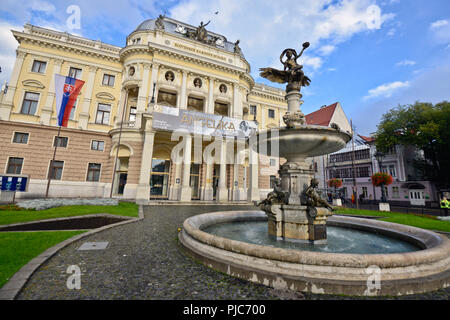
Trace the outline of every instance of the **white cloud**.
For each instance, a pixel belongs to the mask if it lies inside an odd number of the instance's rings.
[[[448,20],[438,20],[430,24],[430,29],[437,29],[442,27],[448,25]]]
[[[318,49],[318,52],[322,55],[326,56],[332,53],[336,48],[334,45],[325,45]]]
[[[395,35],[396,31],[396,29],[395,28],[391,28],[387,33],[388,36],[392,36]]]
[[[0,24],[0,43],[3,43],[0,47],[0,64],[2,71],[0,74],[0,87],[4,82],[5,80],[8,81],[15,61],[16,54],[16,50],[18,43],[11,33],[11,29],[19,30],[22,28],[15,25],[10,24],[2,22]]]
[[[416,64],[416,62],[411,60],[403,60],[401,61],[397,63],[396,62],[396,66],[411,66]]]
[[[399,81],[383,84],[375,88],[368,91],[369,94],[363,98],[365,100],[378,97],[388,97],[392,96],[393,93],[399,89],[407,87],[411,84],[407,81],[403,82]]]
[[[376,1],[370,0],[345,0],[341,1],[317,0],[292,1],[288,0],[259,0],[257,4],[250,0],[191,0],[182,2],[172,8],[169,15],[177,20],[184,21],[196,26],[202,21],[212,21],[208,29],[226,36],[229,41],[241,40],[240,45],[248,61],[256,68],[271,66],[278,68],[282,67],[277,58],[285,48],[301,49],[301,44],[305,41],[309,41],[312,45],[298,61],[305,66],[305,72],[308,76],[313,71],[322,67],[325,61],[310,52],[316,52],[320,55],[325,56],[333,51],[341,43],[348,40],[355,34],[365,32],[377,32],[371,23],[375,20],[377,28],[394,15],[367,10]],[[272,57],[276,58],[276,66],[269,64],[274,61]],[[219,15],[213,15],[214,11],[219,11]]]

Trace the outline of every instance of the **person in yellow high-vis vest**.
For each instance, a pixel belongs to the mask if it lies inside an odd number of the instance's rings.
[[[444,215],[447,216],[448,216],[448,212],[450,207],[450,202],[448,201],[446,197],[443,197],[441,201],[440,200],[440,205],[441,209],[445,210],[444,211]]]

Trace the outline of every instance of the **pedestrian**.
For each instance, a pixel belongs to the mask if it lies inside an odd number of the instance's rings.
[[[440,206],[442,210],[443,208],[444,212],[444,216],[448,216],[448,212],[450,207],[450,203],[447,199],[446,197],[443,197],[441,201],[440,202]]]

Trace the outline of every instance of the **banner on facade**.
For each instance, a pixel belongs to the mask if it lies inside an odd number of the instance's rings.
[[[204,135],[217,136],[222,136],[246,138],[255,133],[257,129],[257,125],[252,121],[232,118],[213,114],[209,114],[193,111],[164,106],[155,105],[153,116],[153,128],[167,131],[186,130],[191,133]]]

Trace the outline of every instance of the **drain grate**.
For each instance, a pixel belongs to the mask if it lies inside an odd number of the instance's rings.
[[[104,250],[108,246],[109,242],[86,242],[77,249],[80,250]]]

